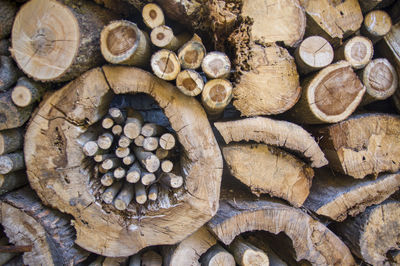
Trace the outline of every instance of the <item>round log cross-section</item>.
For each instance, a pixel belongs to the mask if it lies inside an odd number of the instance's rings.
[[[107,66],[102,69],[98,68],[91,70],[56,92],[45,101],[31,121],[27,131],[25,146],[26,164],[30,183],[44,203],[70,214],[74,217],[73,223],[77,232],[76,243],[87,250],[106,256],[122,257],[131,255],[148,246],[164,244],[175,244],[197,230],[215,214],[218,208],[219,191],[222,172],[222,156],[204,111],[201,106],[194,98],[184,95],[175,87],[142,70],[136,68]],[[131,208],[130,212],[123,212],[110,208],[94,195],[92,186],[93,166],[89,166],[82,149],[90,134],[89,127],[102,119],[114,94],[134,94],[145,93],[154,98],[169,119],[172,128],[176,131],[177,139],[182,147],[182,174],[184,178],[185,186],[179,196],[170,201],[166,199],[155,208]]]

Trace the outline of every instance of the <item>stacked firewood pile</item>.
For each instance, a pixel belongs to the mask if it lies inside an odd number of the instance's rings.
[[[400,265],[400,117],[396,113],[400,112],[400,1],[331,0],[148,0],[0,0],[0,224],[0,265],[212,265]]]

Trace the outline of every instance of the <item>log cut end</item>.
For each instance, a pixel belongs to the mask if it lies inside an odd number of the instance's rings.
[[[360,69],[364,67],[369,63],[373,56],[374,52],[374,48],[371,40],[365,37],[361,36],[355,36],[346,42],[343,48],[343,50],[339,50],[338,54],[342,55],[340,59],[343,59],[350,63],[352,67],[356,69]]]
[[[363,32],[374,41],[376,41],[380,39],[386,35],[390,30],[392,25],[392,21],[390,16],[389,15],[389,14],[382,10],[375,10],[370,12],[365,16],[363,24]]]
[[[178,52],[178,57],[182,66],[182,68],[187,69],[196,69],[200,67],[203,60],[206,54],[206,50],[202,42],[201,38],[197,35],[195,34],[192,39],[181,47]]]
[[[204,86],[204,82],[201,76],[198,72],[195,71],[190,69],[186,69],[179,73],[176,79],[176,85],[179,90],[186,95],[191,96],[196,96],[200,94],[203,90]]]
[[[153,3],[148,3],[150,4],[147,4],[143,7],[142,12],[143,21],[149,28],[153,29],[164,24],[165,23],[164,14],[162,10],[158,5]]]
[[[213,79],[206,83],[202,92],[202,98],[201,96],[202,103],[207,113],[211,116],[217,116],[223,112],[225,108],[230,102],[232,98],[232,93],[233,87],[231,83],[227,80],[223,79]]]
[[[152,55],[151,60],[151,66],[153,71],[156,76],[162,79],[170,81],[176,79],[177,75],[180,73],[181,69],[180,63],[177,56],[174,52],[164,49],[162,49]]]

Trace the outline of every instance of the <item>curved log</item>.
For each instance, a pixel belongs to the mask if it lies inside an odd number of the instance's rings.
[[[224,199],[220,201],[220,207],[216,215],[208,222],[207,226],[224,244],[228,245],[233,241],[235,237],[245,232],[258,230],[267,231],[276,234],[283,232],[292,240],[294,250],[296,251],[297,261],[306,260],[315,265],[353,265],[355,262],[349,250],[339,238],[323,225],[306,214],[299,210],[271,200],[259,200],[257,201],[235,198],[239,195],[235,194],[231,195],[231,199]]]
[[[328,162],[323,153],[314,139],[308,132],[301,127],[293,123],[275,120],[264,117],[254,117],[235,121],[225,122],[216,122],[214,125],[222,136],[227,145],[231,142],[250,141],[272,145],[288,149],[297,153],[311,162],[311,166],[319,168],[327,164]]]
[[[70,224],[70,217],[57,211],[43,206],[39,199],[30,188],[26,187],[16,191],[5,195],[2,199],[0,204],[1,214],[0,219],[7,235],[12,243],[16,245],[32,245],[32,252],[24,252],[23,259],[25,265],[74,265],[86,259],[89,253],[76,246],[74,242],[75,232]]]
[[[215,214],[218,208],[219,191],[222,172],[222,156],[212,132],[204,111],[198,102],[193,98],[182,94],[173,86],[142,70],[136,68],[107,66],[102,69],[93,69],[56,92],[46,100],[33,118],[27,131],[25,146],[25,155],[29,178],[32,186],[44,202],[64,212],[70,213],[75,219],[74,223],[77,233],[76,243],[88,250],[107,256],[129,256],[147,246],[163,244],[174,244],[180,241],[199,228]],[[88,127],[98,121],[106,114],[110,100],[114,93],[119,94],[147,93],[156,100],[168,118],[181,144],[186,163],[182,165],[185,182],[185,192],[178,198],[174,198],[175,204],[171,205],[170,199],[161,199],[158,208],[143,209],[139,215],[134,208],[128,215],[122,216],[112,209],[105,211],[103,204],[94,204],[96,199],[89,188],[92,171],[83,168],[85,158],[80,141]]]

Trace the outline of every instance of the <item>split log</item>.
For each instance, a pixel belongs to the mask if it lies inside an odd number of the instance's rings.
[[[18,12],[13,25],[12,32],[12,44],[11,53],[20,68],[30,77],[36,80],[47,81],[65,81],[73,79],[94,66],[102,64],[103,60],[100,51],[99,43],[100,33],[103,27],[110,21],[117,17],[109,10],[103,8],[90,1],[84,1],[80,2],[79,6],[69,1],[59,1],[35,0],[25,3]]]
[[[397,135],[400,129],[400,117],[387,114],[367,114],[365,115],[358,115],[340,123],[320,128],[313,134],[320,138],[319,144],[329,161],[329,165],[335,170],[344,174],[349,175],[357,179],[361,179],[370,174],[377,176],[380,172],[396,172],[400,170],[400,140]]]
[[[104,119],[103,117],[102,123],[102,127],[105,129],[109,129],[113,127],[114,126],[114,122],[112,118],[108,116],[107,115]]]
[[[176,54],[172,51],[162,49],[152,55],[151,60],[151,66],[153,71],[156,76],[162,79],[169,81],[176,79],[177,76],[181,70],[181,68],[180,63]]]
[[[361,75],[363,83],[366,88],[366,92],[363,99],[361,104],[364,105],[379,100],[384,100],[388,98],[393,95],[398,87],[398,77],[397,73],[395,69],[386,58],[379,58],[371,61],[362,71]]]
[[[13,152],[22,148],[23,143],[24,139],[23,132],[21,129],[12,129],[8,130],[5,130],[0,132],[0,155],[2,155],[8,153]]]
[[[300,99],[296,105],[292,109],[287,112],[288,117],[300,123],[312,124],[331,123],[335,123],[343,120],[350,116],[358,106],[362,99],[365,92],[365,88],[352,69],[349,63],[345,61],[340,61],[327,67],[320,71],[315,75],[302,82],[302,91]]]
[[[147,201],[147,197],[144,185],[141,183],[139,182],[135,184],[135,199],[138,204],[143,204]]]
[[[131,166],[127,172],[126,178],[128,182],[133,183],[137,183],[140,179],[142,170],[139,164],[139,162],[135,161],[132,166]]]
[[[5,231],[11,242],[17,245],[30,245],[33,247],[31,252],[25,252],[23,256],[24,265],[74,265],[86,259],[88,252],[76,246],[74,242],[75,238],[75,230],[72,228],[70,218],[66,215],[44,206],[33,192],[28,188],[24,188],[8,194],[3,197],[0,204],[1,208],[1,223]]]
[[[160,162],[158,158],[152,153],[144,150],[143,148],[139,147],[134,147],[133,149],[135,156],[144,168],[148,171],[152,173],[156,172],[159,168],[160,166]]]
[[[221,246],[218,244],[210,248],[203,256],[201,260],[201,264],[204,266],[216,266],[220,265],[229,266],[235,266],[235,260],[233,256]]]
[[[15,87],[13,88],[11,96],[12,100],[14,104],[20,107],[24,107],[28,106],[41,99],[45,91],[45,87],[40,84],[37,82],[32,81],[25,77],[20,77],[22,78],[19,78]]]
[[[148,251],[144,253],[143,253],[141,257],[142,265],[147,266],[162,266],[162,258],[159,254],[154,251]]]
[[[143,118],[140,113],[132,110],[128,112],[128,113],[125,125],[123,129],[125,136],[127,136],[129,138],[134,139],[139,136],[143,123]]]
[[[1,116],[0,123],[0,130],[11,129],[21,127],[29,118],[32,112],[32,105],[23,108],[16,106],[12,101],[11,95],[11,91],[0,93],[0,112]]]
[[[390,17],[389,14],[382,10],[375,10],[370,12],[365,16],[362,28],[361,29],[361,33],[365,36],[369,38],[373,43],[375,43],[384,37],[390,30],[392,26],[392,22]]]
[[[342,46],[335,51],[335,60],[345,60],[350,63],[351,66],[355,69],[361,69],[365,67],[371,60],[373,56],[374,52],[374,48],[371,40],[365,37],[361,36],[354,36],[343,44]]]
[[[4,39],[0,40],[0,56],[10,56],[9,47],[10,49],[11,45],[9,39]]]
[[[306,35],[318,35],[323,37],[333,44],[335,46],[339,39],[342,39],[357,31],[360,28],[363,21],[363,17],[358,0],[345,0],[341,1],[321,0],[299,0],[305,10],[307,17],[307,24]]]
[[[178,54],[177,54],[183,69],[196,69],[200,67],[203,60],[206,54],[206,49],[203,44],[201,38],[196,34],[194,34],[194,35],[190,41],[189,41],[185,44],[178,50]]]
[[[88,250],[107,256],[129,256],[148,246],[175,244],[194,232],[213,216],[218,208],[218,199],[222,170],[222,156],[204,111],[196,99],[184,95],[172,85],[140,69],[114,66],[106,66],[88,71],[79,78],[58,90],[44,101],[33,118],[28,128],[24,147],[30,184],[37,191],[43,202],[72,215],[75,219],[74,223],[77,233],[76,243]],[[82,146],[77,140],[90,127],[97,124],[107,112],[114,94],[134,94],[145,93],[150,95],[161,107],[176,133],[180,143],[180,148],[186,159],[182,166],[185,179],[185,189],[181,197],[177,198],[172,194],[163,196],[163,208],[148,210],[145,204],[138,214],[136,208],[118,211],[101,201],[101,190],[96,194],[88,180],[94,181],[91,168],[86,166],[87,159],[82,152]],[[159,228],[168,228],[168,234],[163,230]]]
[[[9,36],[11,32],[14,19],[18,10],[18,8],[16,2],[11,0],[1,0],[0,3],[0,40]]]
[[[231,68],[231,63],[229,57],[225,54],[221,52],[211,52],[207,53],[202,62],[201,67],[206,76],[210,79],[221,79],[228,78],[230,74]]]
[[[332,47],[327,40],[319,36],[310,36],[302,41],[295,51],[295,57],[298,68],[301,74],[305,74],[316,71],[329,65],[333,60],[334,56],[334,52]]]
[[[226,144],[233,142],[252,141],[277,146],[291,151],[305,158],[310,162],[312,167],[320,168],[328,163],[328,162],[317,143],[311,135],[301,127],[295,124],[285,121],[279,121],[264,117],[257,117],[228,122],[216,122],[214,125],[222,136]]]
[[[268,266],[269,262],[268,255],[264,252],[253,245],[244,240],[240,237],[237,237],[229,246],[229,248],[233,253],[236,261],[239,265],[244,266],[260,266],[264,265]]]
[[[204,86],[204,82],[203,79],[199,73],[194,70],[188,69],[179,73],[176,79],[176,85],[179,90],[186,95],[191,96],[196,96],[200,94],[203,90]]]
[[[293,47],[297,46],[302,39],[305,32],[306,24],[306,19],[304,11],[298,0],[286,0],[282,1],[278,0],[269,1],[263,0],[243,0],[243,6],[241,12],[241,16],[245,17],[249,17],[254,21],[250,28],[251,41],[260,41],[264,43],[273,43],[281,41],[287,46],[291,46]],[[267,21],[268,26],[265,25]]]
[[[134,184],[133,184],[126,182],[123,185],[121,190],[114,201],[114,206],[119,210],[124,210],[126,209],[133,198],[134,196]]]
[[[17,80],[19,75],[19,71],[15,65],[11,57],[5,56],[0,56],[0,91],[5,91],[9,89]]]
[[[400,226],[398,219],[400,216],[400,203],[396,201],[386,201],[381,204],[368,207],[365,212],[354,218],[349,219],[335,226],[334,230],[343,238],[345,242],[355,255],[368,263],[372,265],[389,265],[388,251],[398,249],[398,240],[400,237]]]
[[[187,42],[192,37],[187,33],[186,32],[175,36],[173,30],[169,27],[165,25],[161,25],[161,26],[156,27],[151,31],[150,38],[152,43],[157,47],[174,51],[178,50],[181,46]]]
[[[291,108],[297,102],[300,95],[301,89],[299,82],[299,78],[294,60],[290,55],[287,50],[276,45],[265,47],[255,44],[251,44],[248,48],[251,55],[247,62],[251,70],[241,72],[240,79],[236,81],[235,87],[233,91],[234,97],[233,105],[240,111],[242,116],[266,115],[282,113]]]
[[[382,202],[399,189],[400,185],[400,173],[390,174],[385,174],[380,176],[376,179],[372,178],[366,178],[362,180],[357,180],[347,176],[337,173],[333,173],[328,169],[321,169],[315,171],[315,177],[308,197],[304,204],[305,207],[318,214],[340,222],[345,220],[348,216],[355,216],[364,211],[366,207],[377,204]]]
[[[143,142],[143,149],[147,151],[154,151],[158,148],[159,142],[159,138],[155,137],[146,137]]]
[[[20,152],[11,153],[0,156],[0,174],[7,174],[11,172],[13,172],[24,169],[25,167],[24,156],[22,151],[18,151]]]
[[[226,162],[232,175],[250,188],[253,193],[258,196],[263,193],[267,193],[271,195],[285,199],[295,206],[300,207],[306,199],[309,193],[314,173],[312,169],[303,162],[292,155],[278,148],[261,144],[231,144],[222,148],[223,155]]]
[[[183,177],[181,176],[176,175],[172,173],[163,173],[160,177],[160,182],[171,188],[178,188],[182,187],[183,183]]]
[[[112,133],[116,136],[120,136],[122,134],[123,130],[122,126],[120,125],[115,125],[113,126],[112,127]]]
[[[102,195],[102,199],[105,203],[110,204],[113,202],[115,197],[116,197],[122,186],[123,182],[119,181],[121,182],[116,182],[111,186],[106,189]]]
[[[119,108],[114,107],[109,109],[109,114],[114,121],[118,124],[123,124],[125,121],[125,116]]]
[[[162,10],[157,4],[153,3],[148,3],[143,7],[142,12],[143,21],[146,25],[148,28],[153,29],[157,27],[165,24],[164,14]]]
[[[207,227],[201,227],[201,228],[178,244],[174,246],[167,246],[163,247],[163,258],[165,266],[200,266],[199,260],[201,255],[205,253],[210,247],[214,246],[217,242],[216,240],[206,228]]]
[[[102,30],[100,40],[101,53],[106,60],[111,63],[116,64],[131,65],[144,66],[148,65],[151,54],[150,40],[147,34],[139,29],[136,24],[125,20],[117,20],[119,21],[114,21],[109,24]]]
[[[202,92],[201,96],[201,100],[204,108],[206,112],[210,117],[215,118],[219,116],[223,112],[225,108],[230,102],[232,98],[232,92],[233,88],[232,84],[228,80],[222,79],[212,79],[206,83]]]
[[[110,148],[111,147],[114,140],[114,138],[112,134],[106,132],[99,136],[98,141],[97,139],[97,143],[99,147],[100,148],[106,150]]]
[[[159,140],[159,144],[161,148],[168,151],[173,149],[175,147],[176,141],[174,135],[173,135],[170,133],[166,133],[162,135]]]
[[[27,184],[28,182],[25,171],[17,171],[7,174],[0,174],[0,195],[1,195],[14,190],[23,186]]]
[[[241,196],[235,191],[230,192],[225,191],[220,202],[220,207],[216,215],[206,225],[216,237],[226,245],[228,245],[233,241],[235,237],[245,232],[256,231],[266,231],[275,234],[283,232],[291,239],[297,261],[306,260],[312,264],[329,265],[353,265],[355,262],[349,250],[343,242],[325,226],[298,209],[290,207],[284,204],[270,200],[260,200],[254,201]]]
[[[154,123],[148,123],[144,124],[141,130],[141,135],[143,135],[145,137],[150,137],[159,136],[165,132],[165,128],[161,126]]]
[[[152,201],[156,201],[158,197],[158,185],[156,184],[154,184],[150,186],[148,194],[148,199]]]

